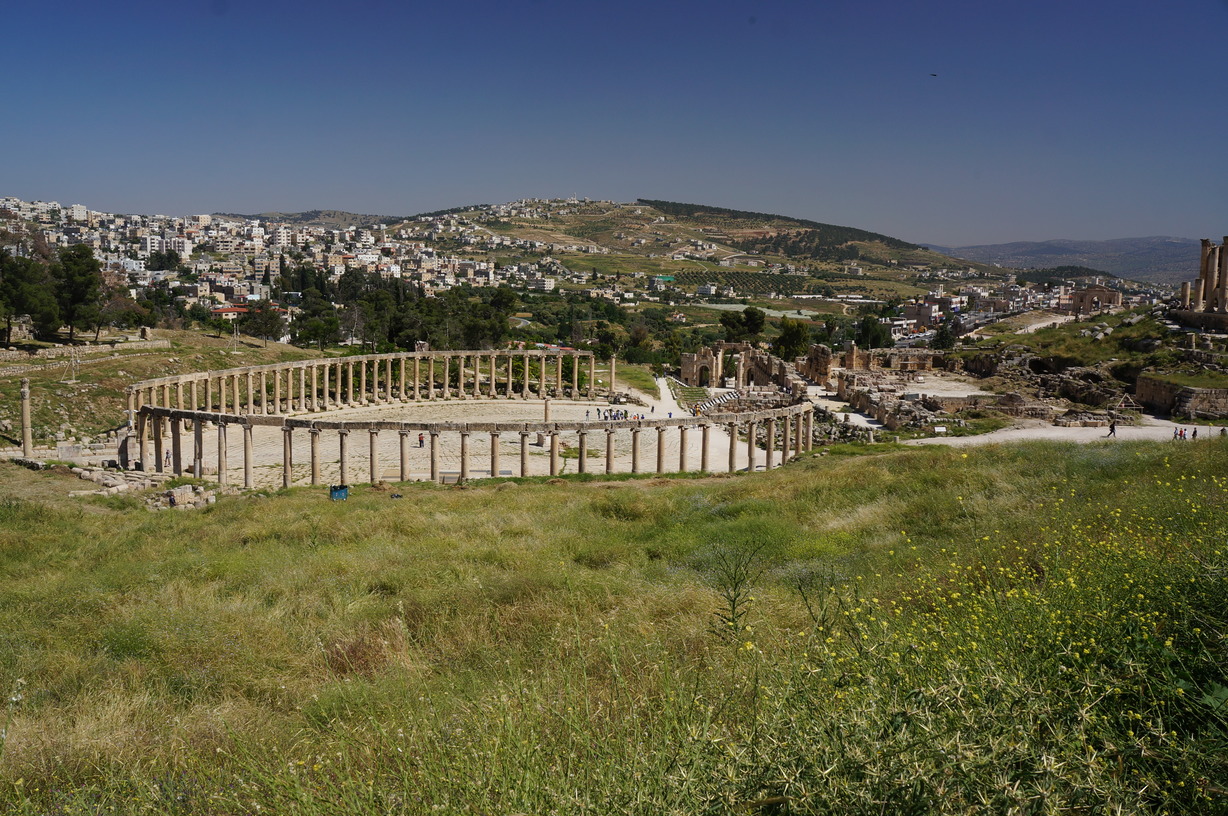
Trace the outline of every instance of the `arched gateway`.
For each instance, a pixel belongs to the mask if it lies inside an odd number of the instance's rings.
[[[514,350],[413,352],[294,362],[179,375],[136,383],[127,389],[130,430],[123,450],[144,468],[181,475],[215,476],[220,484],[239,483],[248,488],[333,483],[459,479],[578,472],[670,472],[757,469],[760,452],[767,467],[775,465],[777,426],[784,432],[779,462],[810,447],[814,419],[809,402],[736,413],[622,419],[623,408],[634,418],[637,406],[610,406],[611,389],[597,387],[595,358],[588,350]],[[523,405],[515,421],[507,421],[508,405]],[[532,412],[542,420],[523,421]]]

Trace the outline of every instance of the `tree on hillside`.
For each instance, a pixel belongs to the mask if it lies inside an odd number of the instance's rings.
[[[955,346],[956,337],[949,320],[943,322],[937,329],[933,338],[930,344],[931,348],[939,350],[949,350]]]
[[[806,353],[811,343],[811,333],[807,324],[803,321],[782,317],[780,324],[780,333],[773,345],[773,351],[779,357],[785,360],[790,360]]]
[[[281,313],[274,304],[267,300],[263,300],[250,305],[246,314],[241,316],[239,320],[239,330],[249,335],[262,338],[266,347],[270,338],[277,339],[281,338],[285,329],[285,322]]]
[[[52,276],[55,281],[55,293],[61,319],[69,328],[69,342],[74,342],[76,329],[93,326],[97,318],[102,284],[101,266],[88,245],[78,244],[60,250],[58,261],[51,267]]]
[[[147,260],[145,268],[150,271],[173,271],[178,269],[181,263],[181,256],[174,250],[156,250],[151,252]]]
[[[48,267],[32,258],[12,256],[6,249],[0,249],[0,313],[5,319],[5,343],[11,343],[12,320],[15,316],[30,315],[36,334],[44,337],[53,335],[60,325],[58,306],[54,297],[53,284]]]
[[[721,315],[720,322],[725,331],[726,341],[731,342],[754,342],[762,332],[766,323],[766,314],[761,310],[754,307],[746,307],[741,313],[735,312],[726,312]]]
[[[858,346],[865,349],[880,348],[889,348],[894,346],[895,342],[891,335],[889,327],[880,321],[878,317],[872,314],[867,314],[858,322],[854,339]]]

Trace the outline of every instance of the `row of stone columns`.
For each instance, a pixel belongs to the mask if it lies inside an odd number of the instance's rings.
[[[189,472],[200,478],[204,469],[204,423],[193,422],[191,467],[186,469],[182,448],[183,422],[180,417],[142,414],[136,416],[140,461],[148,461],[147,436],[152,436],[154,470],[164,471],[164,438],[168,424],[171,443],[170,469],[176,476]],[[807,412],[788,417],[766,419],[766,468],[775,467],[775,440],[777,423],[783,432],[780,464],[810,448],[813,431],[813,412]],[[644,473],[640,435],[646,428],[634,427],[629,429],[599,428],[578,430],[578,473],[589,473],[588,435],[601,431],[606,433],[604,473],[613,473],[616,434],[622,429],[630,432],[631,473]],[[289,487],[294,481],[294,432],[301,429],[309,434],[310,484],[321,484],[321,429],[284,426],[282,430],[282,486]],[[410,477],[410,455],[413,434],[418,434],[422,447],[429,436],[429,479],[440,480],[440,430],[389,430],[399,434],[399,479],[406,482]],[[668,433],[676,429],[679,442],[677,472],[689,471],[688,446],[690,426],[657,426],[655,473],[667,473]],[[216,423],[217,471],[219,484],[228,484],[228,428],[231,423]],[[380,428],[368,428],[368,482],[375,483],[383,480],[379,446]],[[244,488],[253,488],[253,426],[238,422],[242,435]],[[336,430],[340,482],[350,482],[349,436],[355,429],[344,428]],[[470,434],[478,431],[456,430],[460,442],[458,479],[465,480],[471,477]],[[757,469],[759,421],[746,423],[746,448],[747,470],[752,472]],[[505,432],[486,431],[489,435],[489,472],[493,478],[501,475],[501,441]],[[560,474],[560,438],[564,432],[548,432],[549,475]],[[710,471],[711,423],[698,424],[701,435],[699,470]],[[736,471],[740,425],[735,422],[725,425],[729,436],[728,471]],[[529,438],[534,432],[521,430],[519,434],[519,476],[529,476]]]
[[[222,372],[195,379],[137,387],[129,391],[127,407],[131,415],[145,406],[254,415],[320,411],[349,406],[438,399],[497,397],[500,383],[504,383],[506,396],[546,397],[552,384],[556,394],[563,394],[566,360],[571,360],[570,386],[573,397],[580,398],[580,370],[583,359],[588,361],[588,380],[584,396],[595,397],[595,358],[590,354],[517,351],[492,351],[405,357],[314,361],[285,368]],[[514,370],[518,362],[522,372],[517,383]],[[457,385],[452,385],[452,367],[456,367]],[[536,378],[532,371],[532,361],[539,363]]]

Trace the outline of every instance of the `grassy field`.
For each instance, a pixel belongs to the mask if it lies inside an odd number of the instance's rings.
[[[367,487],[334,504],[322,488],[222,500],[205,511],[148,513],[119,500],[67,500],[76,479],[0,465],[0,677],[9,699],[0,751],[0,810],[6,813],[337,814],[510,813],[1225,813],[1228,805],[1225,549],[1228,448],[1217,439],[1179,446],[1164,444],[1027,445],[966,450],[844,446],[763,475],[702,479],[544,480],[516,485],[398,486],[404,501]]]

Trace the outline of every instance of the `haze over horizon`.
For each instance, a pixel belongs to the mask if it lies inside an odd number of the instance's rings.
[[[656,198],[775,213],[872,230],[915,242],[951,246],[1058,239],[1097,240],[1139,236],[1218,237],[1228,231],[1228,189],[1220,163],[1228,109],[1218,101],[1228,4],[1216,1],[1063,3],[703,2],[596,4],[558,2],[419,4],[203,0],[189,4],[127,3],[121,7],[70,0],[6,8],[6,128],[0,130],[0,194],[81,204],[105,211],[173,214],[331,209],[394,215],[529,197]]]

